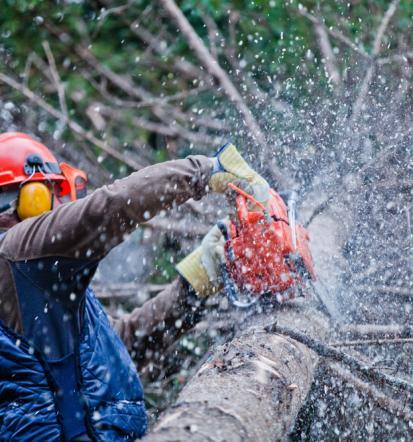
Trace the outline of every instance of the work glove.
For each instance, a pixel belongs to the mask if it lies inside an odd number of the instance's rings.
[[[181,276],[188,282],[200,297],[206,297],[217,292],[222,288],[222,284],[220,270],[221,265],[224,261],[224,248],[225,240],[218,226],[214,226],[207,234],[202,241],[200,246],[181,261],[176,267]]]
[[[252,191],[252,196],[258,201],[266,206],[269,199],[269,192],[270,188],[266,180],[251,168],[243,158],[233,144],[227,143],[219,149],[213,158],[214,166],[213,172],[209,184],[212,190],[219,193],[225,193],[228,189],[229,182],[245,183]]]

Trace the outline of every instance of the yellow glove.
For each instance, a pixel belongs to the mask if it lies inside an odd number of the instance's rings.
[[[224,259],[224,245],[225,241],[221,232],[217,226],[214,226],[204,238],[200,246],[181,261],[176,267],[178,271],[194,289],[199,296],[204,297],[217,293],[222,287],[220,276],[220,267]]]
[[[227,143],[218,151],[214,157],[214,169],[209,184],[212,190],[219,193],[223,193],[227,191],[228,187],[228,183],[241,180],[246,181],[251,188],[254,198],[265,205],[269,198],[269,186],[266,180],[252,169],[243,158],[233,144]]]

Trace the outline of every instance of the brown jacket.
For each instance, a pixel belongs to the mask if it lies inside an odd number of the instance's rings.
[[[140,222],[146,221],[161,211],[182,203],[192,197],[198,199],[205,195],[212,168],[211,162],[205,156],[192,156],[187,159],[167,162],[148,167],[110,185],[102,187],[83,199],[63,205],[48,213],[21,222],[7,231],[0,239],[0,321],[16,333],[25,336],[25,328],[21,313],[22,294],[17,294],[11,263],[51,257],[98,261],[123,240],[123,236],[134,230]],[[142,361],[151,357],[156,348],[168,345],[171,339],[178,334],[193,317],[195,297],[187,296],[188,288],[182,280],[176,279],[164,292],[123,318],[112,322],[129,349],[136,352],[135,359]],[[179,325],[168,335],[165,331],[180,318]],[[93,274],[85,274],[86,282],[92,280]]]

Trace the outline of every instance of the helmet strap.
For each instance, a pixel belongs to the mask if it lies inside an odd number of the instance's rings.
[[[32,172],[30,176],[20,183],[19,186],[20,188],[25,184],[30,181],[31,181],[31,180],[36,172],[36,166],[33,166]]]

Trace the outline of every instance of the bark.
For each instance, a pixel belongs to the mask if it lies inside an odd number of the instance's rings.
[[[232,340],[212,350],[206,360],[181,392],[175,405],[162,416],[153,430],[144,440],[148,442],[169,441],[273,441],[285,439],[294,424],[297,414],[309,391],[318,359],[317,355],[306,346],[287,336],[268,331],[275,320],[281,326],[292,327],[309,335],[322,339],[326,338],[328,328],[327,319],[312,307],[298,303],[280,309],[254,315],[248,318]]]

